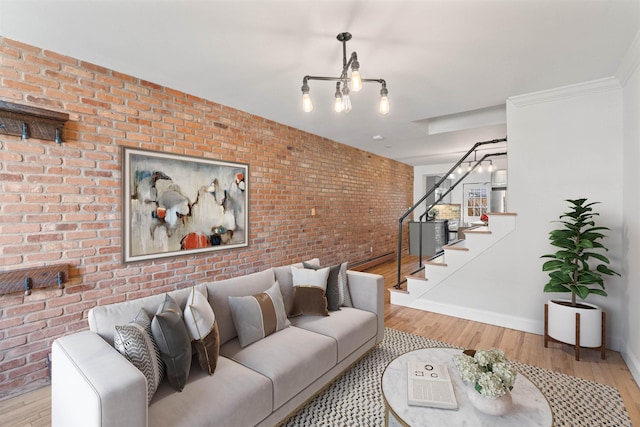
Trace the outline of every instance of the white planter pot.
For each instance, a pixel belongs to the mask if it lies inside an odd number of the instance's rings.
[[[579,303],[592,308],[582,308],[569,306],[556,303],[556,301],[570,302],[570,300],[548,300],[548,335],[557,340],[572,345],[576,345],[576,313],[580,313],[580,347],[600,347],[602,343],[602,312],[601,308],[595,305],[583,302]]]

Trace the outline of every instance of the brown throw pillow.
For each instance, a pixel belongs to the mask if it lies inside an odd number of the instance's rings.
[[[291,316],[295,316],[304,314],[325,316],[329,315],[328,311],[326,294],[327,280],[330,268],[322,268],[317,270],[292,267],[293,284],[294,288],[293,299],[293,306]]]
[[[192,289],[186,304],[184,312],[184,321],[192,341],[193,350],[196,354],[200,368],[211,376],[214,373],[219,355],[220,342],[217,321],[214,313],[208,301],[207,294],[207,288],[203,284],[192,288]]]
[[[219,356],[220,343],[218,325],[216,320],[212,329],[208,334],[201,339],[192,342],[194,352],[196,353],[198,362],[201,369],[211,375],[213,374],[217,366],[217,361]]]

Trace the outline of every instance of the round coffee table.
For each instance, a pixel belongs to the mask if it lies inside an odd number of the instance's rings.
[[[513,408],[506,416],[491,416],[480,412],[473,407],[466,393],[467,386],[462,380],[453,359],[462,350],[446,348],[427,348],[406,353],[393,360],[385,369],[382,378],[382,392],[386,409],[385,419],[388,426],[471,426],[502,427],[523,426],[552,426],[553,418],[548,401],[536,386],[519,372],[512,392]],[[453,410],[407,405],[408,388],[407,374],[409,360],[446,364],[452,380],[459,410]]]

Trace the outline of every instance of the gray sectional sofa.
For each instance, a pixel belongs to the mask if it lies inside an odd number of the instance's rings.
[[[147,383],[144,375],[113,347],[114,327],[131,321],[141,307],[152,314],[166,296],[159,295],[93,308],[89,314],[90,331],[84,331],[56,339],[52,351],[52,423],[53,427],[126,426],[270,426],[277,425],[382,340],[384,332],[384,280],[382,276],[347,270],[348,287],[353,307],[343,307],[327,316],[305,315],[290,318],[291,325],[245,347],[240,345],[228,301],[228,296],[245,296],[263,292],[278,281],[287,313],[291,310],[293,290],[291,266],[282,266],[244,276],[206,284],[209,302],[213,308],[219,331],[220,353],[214,375],[208,375],[193,362],[184,390],[178,392],[165,381],[160,384],[151,401],[147,404]],[[183,309],[189,294],[189,288],[168,293]]]

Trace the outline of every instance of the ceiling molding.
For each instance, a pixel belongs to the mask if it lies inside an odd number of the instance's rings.
[[[640,30],[636,35],[620,65],[616,73],[616,77],[622,86],[625,86],[627,82],[634,72],[640,65]]]
[[[548,90],[522,95],[509,97],[508,100],[515,106],[520,107],[535,104],[549,102],[557,100],[612,90],[621,89],[621,85],[617,78],[613,77],[609,77],[601,79],[570,85]]]

